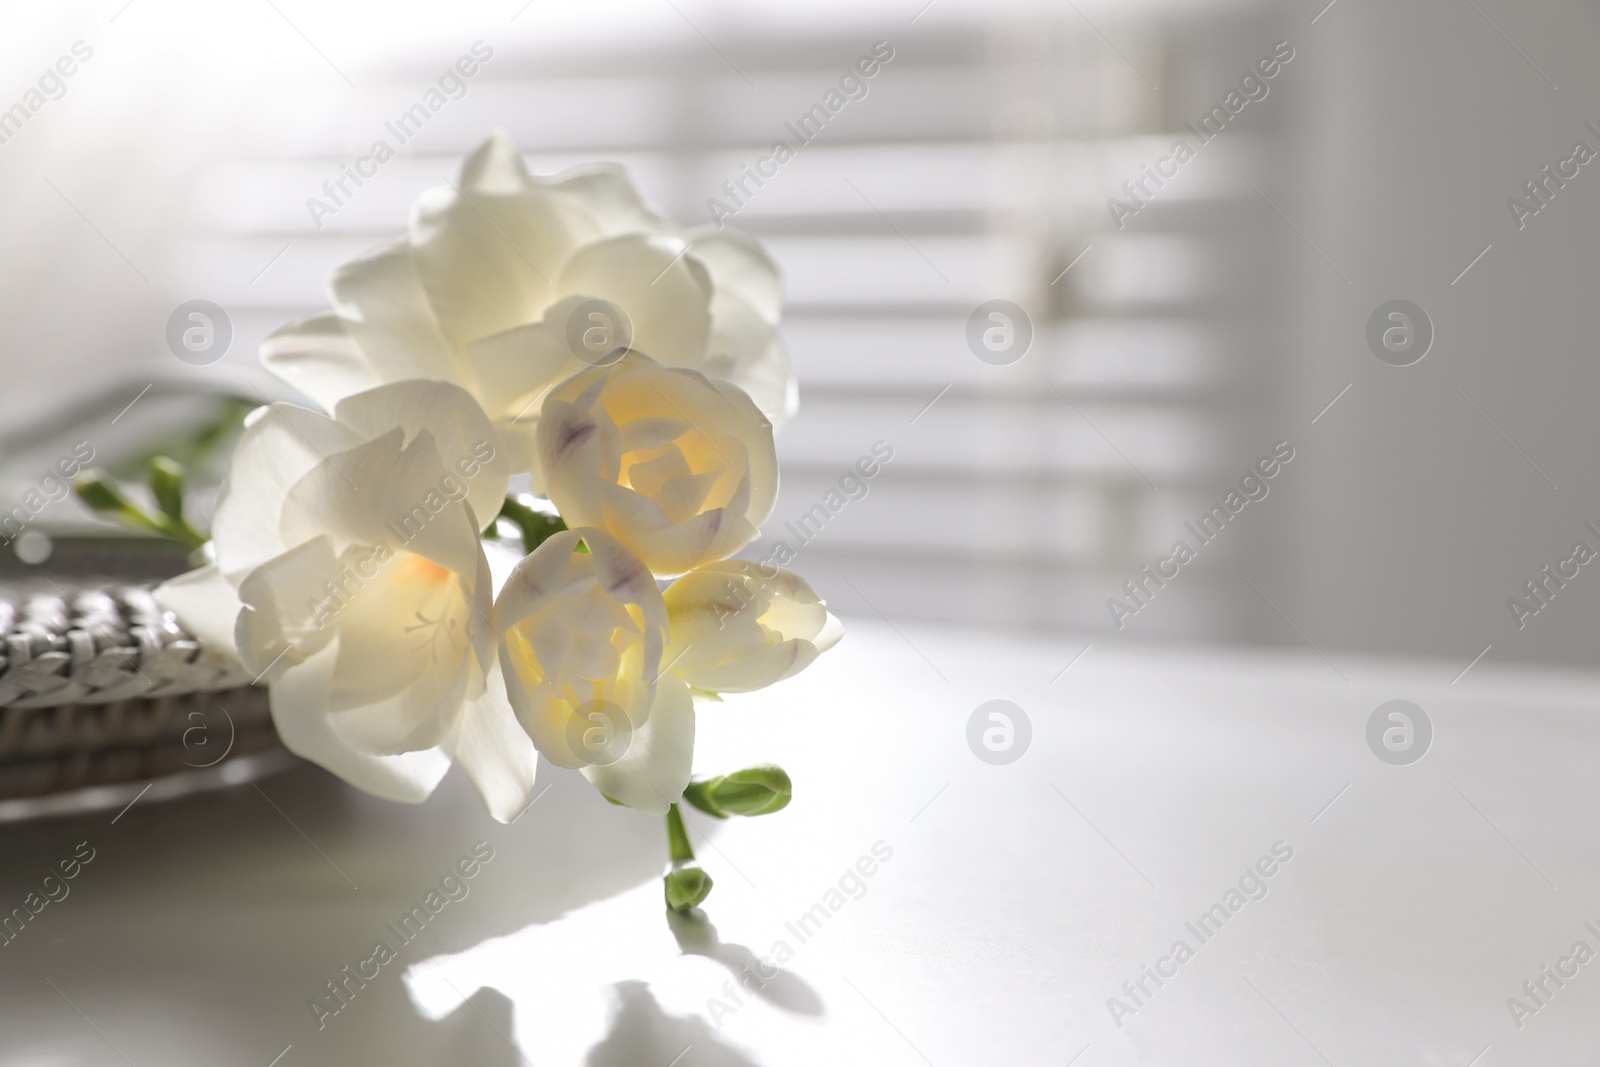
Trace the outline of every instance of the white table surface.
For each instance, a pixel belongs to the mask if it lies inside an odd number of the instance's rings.
[[[1583,967],[1518,1029],[1505,1002],[1582,940],[1600,950],[1585,921],[1600,923],[1600,677],[1478,665],[1452,686],[1462,664],[1222,651],[1096,647],[1051,683],[1084,645],[852,621],[846,641],[806,674],[778,688],[701,711],[700,772],[774,758],[793,774],[797,800],[779,815],[717,825],[691,811],[700,858],[718,883],[701,920],[669,925],[661,904],[662,821],[609,806],[574,774],[543,769],[549,790],[514,826],[494,825],[456,774],[422,807],[377,802],[309,768],[230,791],[109,813],[0,827],[0,910],[20,905],[53,865],[88,840],[96,858],[0,955],[0,1065],[191,1065],[422,1064],[647,1067],[872,1065],[1351,1064],[1588,1064],[1600,1046],[1600,959]],[[479,840],[496,850],[461,901],[451,903],[320,1031],[308,1002],[345,966],[366,958],[394,921]],[[1422,705],[1437,731],[1427,757],[1405,768],[1380,763],[1364,740],[1371,710],[1396,696]],[[1033,722],[1032,747],[1010,766],[980,763],[964,739],[972,710],[995,697],[1017,702]],[[1279,840],[1295,850],[1254,900],[1203,945],[1184,929]],[[804,945],[786,928],[880,840],[894,855]],[[1195,955],[1118,1028],[1106,1001],[1183,937]],[[795,953],[759,995],[733,1002],[724,983],[781,939]]]

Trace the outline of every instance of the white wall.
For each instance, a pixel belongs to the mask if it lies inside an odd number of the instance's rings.
[[[1397,4],[1342,0],[1306,31],[1305,63],[1315,82],[1290,150],[1292,198],[1282,206],[1350,280],[1348,285],[1302,242],[1296,251],[1297,325],[1283,340],[1297,379],[1285,418],[1309,443],[1273,523],[1270,547],[1287,566],[1279,605],[1316,643],[1335,648],[1434,652],[1466,663],[1492,643],[1487,660],[1518,658],[1591,665],[1600,649],[1600,566],[1587,567],[1520,631],[1506,601],[1582,539],[1600,550],[1600,537],[1582,527],[1600,516],[1600,423],[1593,417],[1599,389],[1600,161],[1591,164],[1519,232],[1505,201],[1581,139],[1600,152],[1600,137],[1583,125],[1600,119],[1600,17],[1590,4],[1479,2],[1478,7],[1442,0]],[[1378,304],[1399,296],[1426,309],[1437,331],[1432,350],[1419,364],[1397,369],[1374,359],[1362,338],[1367,317]],[[1304,424],[1350,382],[1351,390],[1313,427]],[[1490,244],[1494,247],[1457,283],[1451,281]],[[1276,637],[1298,641],[1279,620]]]

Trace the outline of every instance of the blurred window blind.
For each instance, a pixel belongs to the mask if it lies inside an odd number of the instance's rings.
[[[707,201],[781,139],[796,145],[793,124],[886,36],[895,57],[728,222],[762,238],[786,274],[785,334],[801,384],[801,414],[780,433],[783,490],[764,536],[743,555],[768,559],[780,538],[796,553],[792,564],[843,610],[903,620],[1105,629],[1107,597],[1163,554],[1271,442],[1270,329],[1245,310],[1269,302],[1275,281],[1264,264],[1283,223],[1258,196],[1268,124],[1254,116],[1206,146],[1119,232],[1105,202],[1158,157],[1270,47],[1267,28],[1244,8],[1113,21],[1110,12],[996,15],[991,22],[941,28],[930,18],[898,38],[868,31],[778,38],[735,18],[659,50],[562,55],[500,47],[473,84],[321,229],[303,203],[414,101],[438,64],[405,65],[303,151],[219,165],[205,184],[212,231],[193,251],[197,277],[235,277],[237,260],[273,266],[230,296],[242,357],[275,325],[325,306],[320,283],[332,266],[399,232],[416,192],[443,181],[491,127],[506,128],[538,173],[603,158],[627,164],[649,199],[686,226],[710,222]],[[1253,596],[1235,569],[1253,550],[1243,531],[1162,594],[1163,607],[1129,623],[1142,636],[1226,636]],[[1003,368],[981,362],[966,346],[967,318],[981,301],[1010,299],[1028,310],[1036,333],[1026,358]],[[861,495],[846,477],[879,441],[894,451]],[[1237,71],[1216,58],[1238,54]]]

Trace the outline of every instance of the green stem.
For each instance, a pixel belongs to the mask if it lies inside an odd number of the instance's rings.
[[[186,522],[163,522],[158,520],[157,532],[176,540],[191,548],[199,548],[205,544],[207,538]]]
[[[666,818],[666,823],[671,862],[675,865],[693,861],[695,858],[678,805],[675,803],[670,805]]]

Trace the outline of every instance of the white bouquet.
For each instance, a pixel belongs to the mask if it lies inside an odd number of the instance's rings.
[[[205,566],[165,583],[156,596],[186,627],[266,680],[276,727],[286,747],[366,791],[397,801],[421,802],[458,760],[495,818],[509,822],[531,803],[538,754],[557,767],[579,769],[611,801],[668,817],[668,903],[683,910],[704,900],[711,881],[693,862],[676,804],[683,799],[716,816],[764,814],[788,803],[790,781],[769,765],[691,783],[696,700],[761,688],[799,671],[840,638],[842,628],[803,579],[778,567],[729,558],[755,538],[777,495],[773,424],[793,412],[796,390],[777,328],[782,298],[776,268],[753,240],[714,228],[683,233],[645,206],[619,167],[585,168],[547,179],[530,176],[509,140],[495,135],[466,161],[458,183],[423,194],[405,237],[334,272],[330,312],[280,329],[263,344],[263,363],[321,407],[268,404],[247,418],[215,507]],[[482,539],[516,528],[526,554],[497,583]]]

